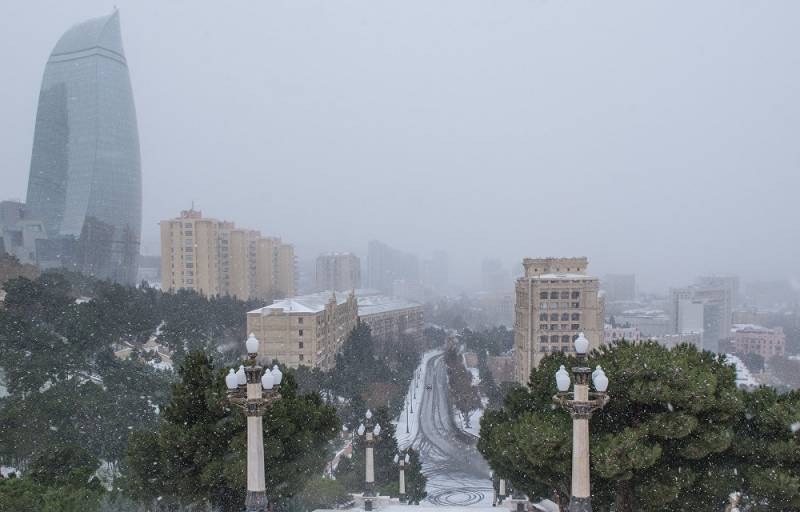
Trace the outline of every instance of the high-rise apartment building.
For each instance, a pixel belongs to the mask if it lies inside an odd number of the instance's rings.
[[[180,217],[161,222],[161,259],[163,288],[167,290],[192,289],[205,296],[228,295],[244,299],[258,298],[271,299],[293,295],[295,291],[295,267],[293,246],[284,243],[277,237],[263,237],[258,231],[236,228],[235,223],[203,217],[201,212],[193,210],[182,211]]]
[[[353,254],[349,253],[327,253],[318,256],[316,262],[315,283],[317,291],[333,290],[337,291],[344,290],[352,290],[361,287],[361,268],[359,258]]]
[[[367,268],[367,286],[379,290],[385,293],[394,293],[398,290],[404,290],[403,295],[408,295],[405,292],[419,286],[420,278],[419,261],[416,256],[398,250],[378,241],[370,241],[368,245]]]
[[[142,190],[138,130],[132,90],[120,32],[119,13],[115,11],[110,15],[89,20],[74,26],[59,39],[46,64],[40,92],[35,127],[26,205],[32,217],[43,222],[49,239],[40,243],[44,260],[55,256],[62,263],[86,273],[124,283],[133,284],[136,278],[140,243]]]
[[[574,353],[574,341],[582,331],[590,342],[590,349],[598,347],[604,340],[603,300],[599,295],[599,279],[587,275],[588,260],[584,257],[576,258],[558,258],[524,259],[523,264],[526,273],[516,281],[515,333],[515,382],[526,385],[531,371],[547,354],[557,352]]]

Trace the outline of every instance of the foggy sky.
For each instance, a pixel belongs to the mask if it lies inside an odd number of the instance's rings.
[[[276,1],[10,0],[0,3],[0,61],[3,69],[0,110],[0,199],[25,198],[38,93],[46,60],[60,35],[75,23],[120,9],[123,39],[137,107],[144,184],[143,253],[158,253],[158,222],[194,204],[208,214],[294,242],[299,258],[308,259],[325,250],[350,250],[365,256],[366,241],[374,238],[425,257],[439,248],[449,252],[454,282],[478,283],[481,258],[500,257],[509,268],[526,256],[589,256],[591,273],[636,272],[643,289],[685,284],[698,274],[735,272],[745,280],[800,277],[800,143],[800,2],[793,0],[644,1],[512,0],[288,0]]]

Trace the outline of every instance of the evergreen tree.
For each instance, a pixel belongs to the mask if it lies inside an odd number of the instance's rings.
[[[609,405],[592,418],[591,441],[593,499],[598,509],[614,508],[617,512],[646,511],[719,510],[738,484],[735,470],[725,460],[735,435],[735,423],[742,410],[742,398],[735,386],[735,371],[722,358],[684,344],[671,350],[651,342],[636,344],[621,342],[590,353],[588,366],[602,365],[611,380]],[[487,411],[482,422],[479,449],[499,475],[509,479],[516,488],[531,496],[550,497],[555,490],[564,500],[568,497],[571,460],[571,419],[565,411],[553,410],[552,397],[556,391],[553,377],[559,365],[576,366],[577,360],[561,354],[546,356],[538,368],[532,371],[528,388],[518,388],[508,393],[503,410]]]

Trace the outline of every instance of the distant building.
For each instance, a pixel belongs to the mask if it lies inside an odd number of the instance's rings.
[[[638,328],[632,327],[613,327],[607,324],[604,329],[604,342],[607,344],[617,341],[624,340],[632,342],[638,342],[642,340],[641,333]]]
[[[732,300],[731,289],[727,287],[710,288],[697,285],[671,290],[672,324],[672,333],[677,333],[693,331],[702,331],[703,339],[702,348],[714,352],[719,351],[719,343],[729,338],[732,318]]]
[[[638,328],[642,336],[648,338],[659,337],[672,332],[671,321],[665,311],[659,309],[641,308],[634,308],[636,309],[627,310],[615,316],[616,324]]]
[[[435,251],[431,257],[423,260],[421,266],[421,280],[426,290],[430,295],[437,296],[443,294],[447,291],[449,283],[449,263],[447,253],[443,251]]]
[[[361,287],[361,264],[359,258],[351,253],[326,253],[317,257],[316,264],[316,277],[315,281],[317,291],[332,290],[353,290]]]
[[[404,292],[403,296],[408,296],[420,288],[420,273],[419,262],[416,256],[395,249],[381,242],[372,240],[368,244],[367,267],[367,287],[386,293],[393,293],[397,290]]]
[[[490,356],[488,359],[488,366],[494,380],[497,384],[504,382],[514,382],[515,376],[515,358],[511,356]]]
[[[634,274],[609,274],[604,277],[601,286],[606,294],[606,302],[629,301],[635,300],[636,296],[636,282]]]
[[[293,368],[303,365],[327,370],[335,367],[335,356],[349,335],[356,326],[358,317],[358,305],[355,295],[352,291],[346,294],[322,293],[279,300],[268,306],[247,313],[247,331],[253,333],[260,340],[259,359],[268,363],[275,359]]]
[[[127,62],[122,43],[119,14],[116,9],[112,14],[83,22],[72,27],[57,42],[45,66],[38,102],[26,204],[33,218],[43,222],[48,238],[40,241],[41,259],[52,260],[91,275],[127,284],[134,284],[140,247],[142,188],[137,120]]]
[[[574,351],[573,342],[583,331],[590,342],[590,348],[596,348],[604,342],[603,300],[599,295],[599,280],[586,274],[588,259],[584,258],[562,258],[524,259],[525,275],[516,281],[515,356],[515,381],[521,384],[527,383],[531,369],[537,366],[543,357],[549,353],[559,352],[570,353]]]
[[[45,262],[40,262],[37,247],[48,238],[44,223],[40,220],[33,219],[31,213],[24,203],[17,201],[0,201],[0,254],[7,253],[17,258],[21,263],[38,265],[45,268],[59,264],[55,261],[50,265]]]
[[[182,211],[180,217],[161,222],[161,261],[162,287],[166,290],[191,289],[205,296],[228,295],[244,299],[270,299],[289,296],[295,294],[295,266],[293,246],[283,243],[280,238],[263,236],[257,231],[236,228],[233,223],[204,217],[198,210]]]
[[[786,338],[782,328],[769,328],[758,325],[748,324],[735,324],[732,328],[734,348],[736,354],[741,354],[756,353],[760,355],[766,360],[774,356],[781,356],[785,355],[785,350]]]

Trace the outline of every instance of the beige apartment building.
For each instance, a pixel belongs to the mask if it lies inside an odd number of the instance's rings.
[[[384,295],[373,291],[365,290],[357,290],[358,311],[359,319],[370,327],[371,333],[380,350],[388,345],[404,342],[409,342],[421,347],[423,339],[424,323],[424,314],[422,305],[402,298]]]
[[[599,280],[587,274],[588,259],[584,257],[576,258],[559,258],[523,259],[525,274],[516,281],[515,333],[515,381],[523,385],[527,383],[532,368],[536,367],[545,355],[556,352],[573,353],[573,342],[582,331],[590,342],[590,350],[604,343],[604,324],[603,301],[599,294]]]
[[[290,367],[295,368],[301,365],[327,370],[335,366],[335,356],[351,332],[356,326],[358,319],[358,306],[356,296],[351,292],[347,294],[323,293],[291,298],[277,301],[270,305],[247,313],[247,330],[260,340],[259,360],[269,363],[273,360],[278,360]]]
[[[162,287],[166,290],[192,289],[205,296],[228,295],[243,299],[268,299],[290,296],[295,293],[295,262],[293,245],[282,243],[279,238],[261,236],[259,231],[236,228],[235,223],[203,217],[200,211],[188,210],[182,211],[180,217],[161,222],[161,247]]]

